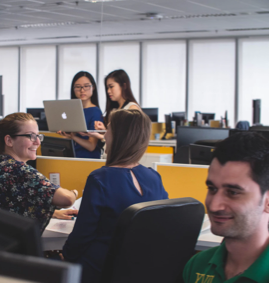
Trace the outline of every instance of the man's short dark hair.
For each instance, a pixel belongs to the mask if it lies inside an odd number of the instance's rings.
[[[260,186],[262,196],[269,188],[269,141],[260,134],[256,132],[246,132],[244,133],[238,133],[231,136],[219,143],[213,153],[213,158],[217,158],[219,162],[223,165],[229,161],[233,161],[246,162],[250,164],[251,170],[251,176],[254,181]]]

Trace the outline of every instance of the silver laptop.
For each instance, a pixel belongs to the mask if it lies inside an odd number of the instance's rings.
[[[57,100],[43,101],[44,105],[47,122],[49,131],[56,132],[60,130],[66,132],[104,132],[106,131],[87,130],[87,128],[83,110],[82,101],[79,99],[73,99],[69,100]]]

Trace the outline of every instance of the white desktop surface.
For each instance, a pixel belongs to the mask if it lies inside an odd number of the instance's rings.
[[[167,139],[169,140],[150,140],[149,142],[149,146],[157,146],[176,147],[177,142],[176,139],[170,139],[172,140]]]
[[[43,250],[61,250],[73,226],[74,226],[75,220],[65,220],[51,219],[50,223],[45,230],[42,235]],[[198,238],[195,249],[198,251],[204,250],[220,245],[224,237],[217,236],[211,233],[210,229],[206,229],[205,231],[202,231]],[[206,216],[205,219],[206,222]]]

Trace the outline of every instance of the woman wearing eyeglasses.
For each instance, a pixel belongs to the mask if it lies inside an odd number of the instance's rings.
[[[0,123],[0,208],[28,217],[38,220],[41,233],[43,232],[53,214],[56,207],[70,207],[74,202],[78,194],[77,190],[69,191],[51,183],[48,179],[31,166],[27,165],[27,160],[36,160],[36,151],[44,137],[38,133],[38,126],[35,120],[31,114],[21,113],[14,113],[5,117]]]
[[[71,99],[81,99],[84,111],[85,118],[88,131],[89,130],[95,130],[94,123],[96,121],[103,122],[103,118],[102,113],[99,107],[98,99],[98,95],[95,81],[91,74],[85,71],[81,71],[75,75],[72,81],[71,88]],[[83,158],[100,158],[101,152],[101,148],[97,145],[98,139],[93,136],[82,136],[78,134],[74,133],[58,132],[60,134],[74,140],[75,144],[76,157]]]

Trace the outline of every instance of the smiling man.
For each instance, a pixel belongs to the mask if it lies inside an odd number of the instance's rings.
[[[269,235],[268,230],[269,212],[269,141],[258,134],[254,132],[246,132],[233,135],[220,143],[214,152],[213,159],[208,172],[208,176],[206,182],[208,189],[206,200],[206,205],[211,224],[211,230],[213,234],[225,237],[223,243],[218,247],[196,254],[187,264],[184,271],[184,283],[217,283],[221,282],[238,283],[256,282],[261,283],[269,283]]]

